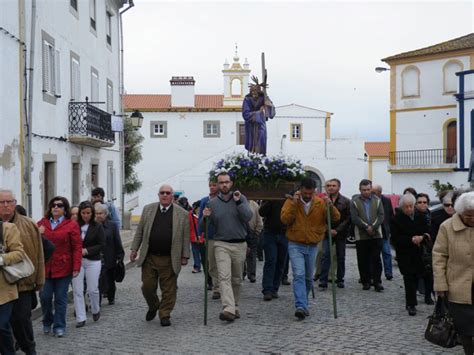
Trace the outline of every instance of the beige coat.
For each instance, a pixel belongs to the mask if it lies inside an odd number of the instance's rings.
[[[256,234],[258,236],[261,232],[263,228],[263,222],[262,218],[259,214],[259,205],[254,200],[250,200],[249,203],[250,208],[252,211],[252,217],[250,221],[248,223],[250,230]]]
[[[14,224],[10,223],[3,223],[3,237],[5,253],[2,256],[4,265],[11,265],[20,262],[23,258],[24,253],[20,238],[20,232]],[[18,289],[17,284],[9,284],[6,280],[0,265],[0,306],[18,298]]]
[[[41,290],[45,280],[45,271],[43,249],[41,237],[38,228],[34,222],[29,218],[16,213],[12,222],[16,225],[20,232],[21,243],[22,243],[24,250],[32,262],[35,268],[35,272],[29,277],[19,281],[18,286],[20,292],[24,291]]]
[[[471,304],[472,300],[471,292],[474,281],[474,228],[468,227],[463,223],[459,215],[455,214],[453,217],[445,221],[440,227],[433,250],[434,291],[448,291],[448,300],[454,303],[465,304]]]
[[[172,229],[172,236],[171,257],[173,270],[176,275],[179,274],[181,267],[181,257],[189,258],[190,254],[190,230],[188,212],[176,204],[173,204]],[[137,266],[141,267],[148,253],[150,234],[155,217],[159,207],[159,203],[157,202],[145,206],[143,210],[131,248],[132,251],[139,251],[139,257],[137,261]]]

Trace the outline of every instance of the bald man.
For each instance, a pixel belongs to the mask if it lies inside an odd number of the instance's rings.
[[[142,268],[142,293],[148,305],[148,310],[146,314],[146,321],[154,320],[159,309],[159,316],[162,327],[171,325],[170,316],[176,302],[177,286],[177,278],[182,265],[187,265],[190,254],[190,230],[188,212],[173,202],[173,188],[169,185],[162,185],[158,192],[159,201],[145,206],[131,247],[130,261],[137,261],[137,266]],[[161,302],[157,295],[158,281],[161,289]]]

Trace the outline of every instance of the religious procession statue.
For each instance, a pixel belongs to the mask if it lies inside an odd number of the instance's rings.
[[[266,155],[267,141],[266,120],[275,116],[275,108],[272,102],[266,92],[267,86],[267,72],[265,66],[264,52],[262,55],[262,82],[259,83],[258,78],[254,76],[251,78],[253,83],[249,85],[250,89],[243,101],[242,113],[245,123],[245,148],[250,152]]]

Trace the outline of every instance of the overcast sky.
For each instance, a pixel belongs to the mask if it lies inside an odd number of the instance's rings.
[[[222,68],[226,58],[231,64],[236,41],[241,61],[248,58],[252,72],[260,77],[260,52],[265,52],[270,87],[268,92],[276,106],[293,103],[333,112],[332,131],[334,137],[355,136],[369,140],[389,140],[389,72],[378,74],[373,69],[384,64],[379,60],[385,57],[435,44],[474,32],[473,2],[439,1],[392,1],[343,2],[335,1],[269,1],[261,2],[239,1],[222,1],[216,2],[135,0],[136,6],[124,14],[125,82],[126,92],[132,94],[145,93],[170,94],[170,76],[183,75],[194,76],[196,83],[195,94],[223,94]]]

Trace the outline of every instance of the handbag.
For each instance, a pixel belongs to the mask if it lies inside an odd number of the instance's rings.
[[[125,276],[125,266],[123,261],[121,260],[119,260],[115,268],[115,281],[120,283],[121,282],[122,282]]]
[[[4,276],[7,282],[11,284],[15,284],[22,279],[30,276],[34,273],[35,269],[34,265],[26,254],[27,253],[22,252],[23,258],[20,262],[10,265],[3,265],[2,268]],[[5,254],[4,242],[3,237],[3,224],[4,223],[0,222],[0,255]]]
[[[425,339],[434,344],[446,348],[451,348],[457,346],[457,333],[451,316],[450,315],[448,310],[447,297],[438,297],[434,311],[432,315],[428,317],[429,321],[425,333]]]

